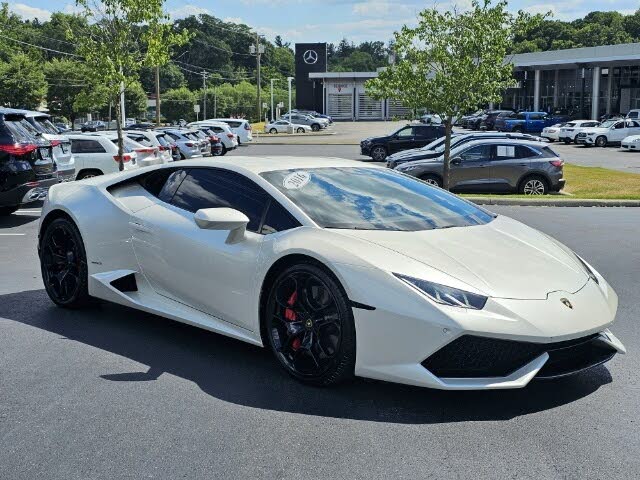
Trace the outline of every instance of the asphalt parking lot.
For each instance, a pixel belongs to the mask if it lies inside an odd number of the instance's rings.
[[[35,247],[39,209],[33,208],[0,220],[0,479],[229,478],[474,478],[636,478],[640,469],[640,383],[639,379],[640,311],[640,208],[594,208],[492,207],[495,212],[514,217],[555,237],[589,260],[611,283],[621,298],[617,321],[612,330],[625,344],[629,353],[591,371],[560,381],[535,383],[522,390],[487,392],[443,392],[363,380],[331,389],[303,387],[283,373],[267,351],[154,316],[108,304],[84,311],[66,311],[54,307],[43,290]],[[302,148],[288,154],[340,156],[338,147]],[[257,154],[262,150],[251,146],[241,149],[240,154]]]

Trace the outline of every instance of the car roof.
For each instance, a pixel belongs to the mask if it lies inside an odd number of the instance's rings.
[[[541,148],[548,147],[549,143],[532,140],[521,139],[499,138],[488,138],[486,139],[479,139],[470,141],[463,144],[454,148],[456,149],[463,148],[467,148],[471,146],[481,145],[486,144],[497,144],[522,145],[531,146]]]
[[[265,156],[259,157],[239,156],[235,156],[228,159],[217,161],[213,165],[210,160],[183,160],[179,162],[179,166],[190,167],[214,166],[223,168],[240,169],[256,174],[272,171],[283,170],[301,170],[315,168],[327,168],[331,167],[340,168],[351,168],[355,167],[366,168],[385,168],[380,166],[367,164],[360,161],[333,157],[308,157],[304,158],[289,156]],[[175,167],[175,164],[168,164]]]

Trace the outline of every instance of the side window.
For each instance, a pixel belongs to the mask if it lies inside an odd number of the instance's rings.
[[[413,129],[413,134],[418,137],[423,138],[431,138],[436,137],[435,133],[435,129],[429,127],[421,126],[414,126]]]
[[[516,152],[516,147],[513,145],[496,145],[495,155],[494,160],[510,160],[515,158]]]
[[[584,127],[597,127],[599,124],[599,122],[587,122],[582,125]]]
[[[619,122],[615,124],[613,128],[616,129],[620,129],[625,128],[625,122]]]
[[[170,202],[171,198],[177,189],[181,181],[184,177],[186,173],[184,170],[160,169],[142,178],[140,182],[141,184],[148,192],[166,202]]]
[[[96,140],[72,140],[72,153],[84,154],[85,153],[105,153],[106,151],[102,144]]]
[[[520,159],[529,158],[534,157],[539,155],[539,153],[526,146],[521,145],[517,145],[516,147],[515,145],[515,157],[513,158]]]
[[[539,114],[531,114],[530,116],[530,120],[544,120],[546,117],[546,115],[537,113]]]
[[[493,147],[493,145],[478,145],[470,148],[464,152],[460,156],[464,162],[470,162],[490,160],[491,156],[491,150]]]
[[[409,137],[413,135],[413,132],[412,127],[406,127],[396,133],[396,136],[401,137]]]
[[[170,138],[174,140],[174,141],[179,140],[179,137],[176,135],[170,132],[166,132],[166,133]]]
[[[516,117],[516,119],[521,120],[526,120],[526,115],[523,113],[518,113]]]
[[[640,112],[634,111],[628,113],[628,118],[632,118],[635,119],[639,117],[639,114]]]
[[[234,172],[214,169],[192,169],[187,174],[170,202],[177,207],[193,212],[205,208],[216,208],[225,207],[239,210],[249,218],[248,230],[254,232],[258,231],[264,210],[269,196],[263,190],[248,179]]]
[[[272,199],[270,203],[260,231],[261,234],[268,234],[286,230],[298,227],[300,224],[289,212],[276,201]]]

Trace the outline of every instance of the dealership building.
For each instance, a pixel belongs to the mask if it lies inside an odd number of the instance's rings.
[[[627,113],[631,109],[640,108],[640,43],[625,44],[520,54],[513,55],[510,59],[514,66],[515,87],[507,89],[501,103],[492,106],[496,108],[541,111],[560,111],[584,118],[596,119],[605,114]],[[406,115],[409,110],[394,99],[375,100],[366,93],[365,85],[366,80],[377,77],[378,72],[327,72],[327,51],[325,43],[296,44],[296,103],[298,108],[315,110],[343,120],[380,120]]]

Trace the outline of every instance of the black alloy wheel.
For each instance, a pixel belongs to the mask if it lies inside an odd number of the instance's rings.
[[[371,151],[371,156],[374,161],[376,161],[381,162],[385,160],[387,156],[387,152],[385,147],[383,146],[375,146]]]
[[[355,329],[352,311],[345,293],[339,284],[321,268],[311,264],[299,264],[288,268],[277,277],[270,291],[265,312],[265,325],[269,343],[278,360],[288,373],[305,383],[321,386],[331,385],[353,376],[355,361]]]
[[[270,134],[274,134],[278,133],[276,128],[271,128],[269,131]]]
[[[312,127],[312,131],[316,132],[320,130],[320,125],[318,124],[312,124],[311,129]]]
[[[600,136],[596,138],[595,145],[598,147],[606,147],[608,143],[607,138],[604,136]]]
[[[300,127],[297,129],[297,133],[305,133],[305,132],[304,128]]]
[[[46,229],[40,247],[40,258],[42,275],[46,291],[53,302],[60,306],[67,307],[76,307],[83,306],[88,303],[89,299],[87,284],[87,266],[85,250],[80,234],[74,224],[66,218],[55,219]]]

